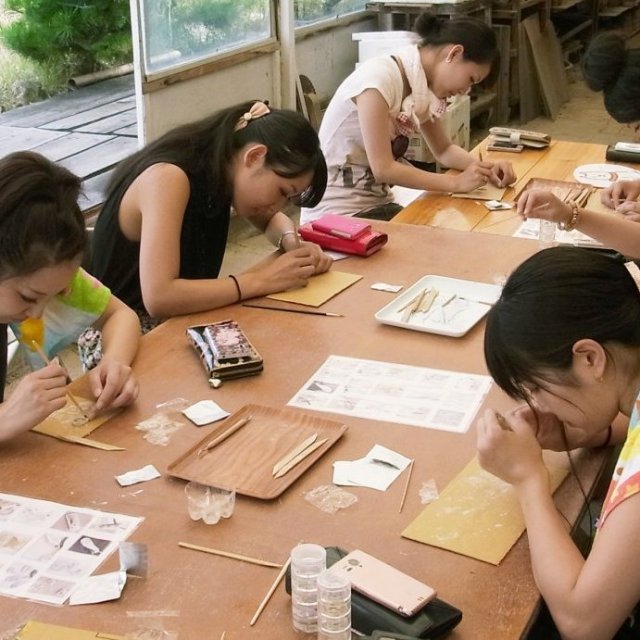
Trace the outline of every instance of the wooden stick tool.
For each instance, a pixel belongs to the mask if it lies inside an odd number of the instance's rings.
[[[252,557],[202,546],[184,542],[178,542],[178,546],[184,548],[203,552],[211,554],[241,561],[256,565],[274,568],[281,568],[282,565]]]
[[[198,456],[202,456],[232,435],[241,428],[245,426],[253,417],[249,415],[237,421],[230,427],[218,436],[214,438],[201,448],[198,453]]]
[[[327,442],[328,438],[325,438],[314,442],[292,458],[274,474],[274,478],[279,478],[283,476],[296,466],[316,450]]]
[[[71,403],[75,405],[75,406],[83,417],[89,422],[89,416],[85,412],[71,391],[67,390],[66,395]],[[47,357],[45,353],[40,346],[35,340],[31,340],[31,344],[33,348],[39,356],[45,365],[49,365],[50,361]],[[67,372],[66,376],[67,384],[72,381]]]
[[[289,557],[271,586],[266,595],[258,607],[253,617],[250,622],[250,626],[253,626],[266,606],[279,584],[283,578],[291,562],[291,558]]]

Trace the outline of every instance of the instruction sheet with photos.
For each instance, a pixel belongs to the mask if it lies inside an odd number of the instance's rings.
[[[291,406],[404,424],[458,433],[466,433],[491,386],[491,378],[487,376],[331,355],[287,404]]]
[[[603,244],[578,230],[564,231],[556,227],[554,242],[560,244],[593,247],[601,247]],[[514,237],[534,239],[539,241],[540,227],[540,219],[529,218],[523,222],[513,234]]]
[[[0,493],[0,594],[60,605],[66,601],[75,588],[95,570],[137,527],[143,518],[69,506],[57,503]]]

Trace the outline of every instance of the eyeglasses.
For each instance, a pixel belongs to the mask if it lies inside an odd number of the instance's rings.
[[[395,160],[402,158],[407,151],[409,144],[409,138],[405,135],[397,135],[391,142],[391,148],[393,156]]]

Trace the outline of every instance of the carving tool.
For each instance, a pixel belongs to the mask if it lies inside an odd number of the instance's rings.
[[[71,403],[72,402],[78,410],[83,417],[88,421],[90,420],[89,416],[85,413],[83,409],[71,391],[67,390],[66,395]],[[31,340],[31,344],[33,349],[37,352],[39,356],[45,365],[49,365],[50,361],[40,346],[35,340]],[[68,385],[71,381],[71,379],[68,373],[65,370],[66,376],[66,381]]]
[[[296,313],[325,316],[334,317],[344,317],[344,314],[340,314],[331,312],[297,309],[288,308],[263,305],[249,303],[245,303],[241,306],[253,308]]]
[[[203,552],[254,564],[267,567],[277,568],[281,568],[282,565],[252,557],[211,548],[183,542],[178,542],[178,546],[189,549]]]
[[[502,414],[498,413],[500,412],[495,412],[496,421],[497,421],[500,427],[503,431],[508,431],[512,432],[513,430]]]
[[[292,459],[274,475],[274,478],[278,478],[282,477],[306,458],[317,449],[327,442],[328,438],[325,438],[313,443]]]
[[[222,433],[210,441],[199,450],[198,456],[201,456],[214,448],[244,426],[251,420],[252,416],[250,415],[240,419]]]
[[[295,447],[279,460],[274,466],[272,471],[272,475],[276,475],[286,464],[315,442],[317,438],[317,433],[316,433],[306,439],[300,444]]]

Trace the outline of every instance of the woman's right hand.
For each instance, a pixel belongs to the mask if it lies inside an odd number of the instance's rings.
[[[301,246],[300,248],[289,251],[279,256],[265,267],[263,271],[267,293],[274,293],[306,286],[308,279],[316,273],[316,261],[313,249],[308,246]]]
[[[612,209],[621,211],[626,207],[633,206],[640,195],[640,180],[622,180],[612,183],[608,188],[601,190],[601,202],[606,206]]]
[[[451,191],[454,193],[466,193],[472,191],[477,188],[485,185],[489,182],[491,174],[491,169],[484,166],[482,162],[473,162],[466,167],[465,170],[452,178],[452,186]]]
[[[547,220],[558,223],[568,221],[572,216],[572,211],[571,206],[563,202],[549,191],[541,189],[532,189],[526,191],[518,198],[517,205],[517,212],[523,219],[538,218]]]
[[[39,423],[55,411],[64,407],[66,402],[66,372],[55,360],[43,368],[29,374],[21,379],[7,400],[0,407],[0,440],[7,440],[20,433],[27,431]]]

